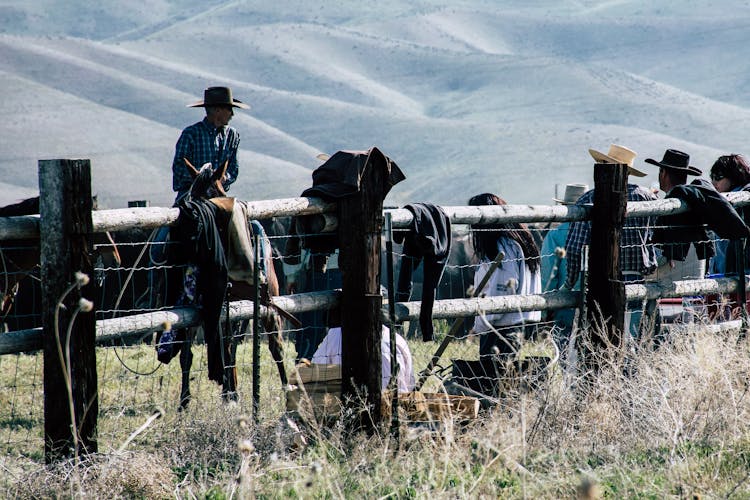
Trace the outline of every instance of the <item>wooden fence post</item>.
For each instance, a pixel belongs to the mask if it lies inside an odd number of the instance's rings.
[[[50,463],[59,459],[97,451],[97,430],[98,400],[95,343],[95,313],[80,311],[79,300],[85,298],[93,302],[95,279],[81,288],[76,286],[76,271],[92,276],[93,266],[91,259],[93,226],[92,219],[91,173],[89,160],[40,160],[39,165],[41,276],[43,287],[42,299],[44,350],[44,384],[45,462]]]
[[[587,308],[587,316],[594,348],[601,348],[611,344],[619,347],[624,329],[625,305],[625,285],[622,279],[620,264],[620,242],[627,204],[627,165],[619,164],[597,163],[594,168],[595,189],[594,194],[594,205],[591,215],[591,238],[589,252]]]
[[[382,197],[388,171],[382,154],[372,154],[373,148],[362,173],[359,192],[341,199],[338,205],[338,232],[340,245],[339,264],[342,276],[341,318],[342,334],[342,398],[346,407],[352,411],[354,427],[372,430],[381,419],[381,375],[382,367],[381,348],[382,326],[380,313],[382,302],[380,291],[380,267],[381,235],[383,227],[383,204]]]

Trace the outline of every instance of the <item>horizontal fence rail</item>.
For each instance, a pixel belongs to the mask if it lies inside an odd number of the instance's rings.
[[[161,330],[163,324],[168,322],[173,329],[197,326],[200,322],[200,314],[195,307],[185,307],[168,310],[138,314],[96,321],[96,340],[99,345],[105,344],[115,340],[148,334],[156,330]],[[336,306],[340,299],[340,289],[329,291],[303,293],[271,298],[274,304],[292,314],[296,314],[321,309],[329,309]],[[0,334],[0,354],[11,354],[42,349],[42,328],[32,329]],[[230,302],[229,315],[231,320],[253,319],[254,305],[252,301],[242,300]],[[267,306],[260,306],[259,311],[260,317],[265,317],[272,313]],[[226,314],[221,314],[224,319]]]
[[[179,208],[171,208],[146,207],[148,208],[137,208],[104,210],[93,212],[92,217],[94,228],[96,232],[113,231],[134,228],[152,229],[161,226],[174,224],[179,216]],[[298,215],[312,215],[335,211],[335,205],[318,198],[309,198],[302,197],[296,198],[273,200],[252,201],[246,202],[248,219],[262,219]]]
[[[539,205],[507,205],[479,207],[457,206],[442,206],[454,224],[474,224],[484,222],[559,222],[587,220],[591,208],[572,205],[547,206]],[[114,231],[135,228],[151,229],[176,223],[180,209],[159,207],[133,207],[135,208],[101,210],[91,213],[95,232]],[[326,202],[318,198],[295,198],[247,202],[249,218],[254,219],[300,215],[311,215],[335,212],[335,204]],[[658,200],[627,203],[627,217],[657,216],[681,213],[690,209],[685,202],[675,199]],[[39,236],[39,216],[24,216],[0,217],[0,240],[31,238]],[[406,228],[413,219],[413,213],[407,209],[385,209],[392,214],[393,228]],[[723,193],[735,207],[750,205],[750,192]]]
[[[577,307],[580,302],[581,292],[569,291],[555,291],[537,295],[514,295],[491,297],[482,297],[466,299],[444,299],[435,301],[432,312],[433,319],[446,319],[456,317],[469,317],[483,314],[570,308]],[[655,283],[635,284],[625,284],[626,300],[645,299],[673,298],[703,294],[719,294],[734,293],[738,291],[738,280],[734,278],[719,278],[715,279],[707,279],[675,281],[667,285]],[[397,322],[418,320],[421,309],[421,301],[399,302],[395,306]]]
[[[435,300],[432,312],[433,319],[447,319],[457,317],[470,317],[483,314],[570,308],[575,307],[580,303],[581,292],[567,291],[557,291],[536,295],[527,295]],[[199,314],[194,308],[179,308],[171,310],[155,312],[97,321],[97,343],[104,343],[127,336],[143,335],[159,329],[161,324],[168,322],[175,328],[179,328],[198,325],[200,319]],[[734,278],[707,279],[675,281],[667,285],[652,283],[625,285],[627,300],[644,299],[672,298],[702,294],[725,294],[738,292],[738,281]],[[313,292],[272,298],[275,304],[292,314],[334,307],[340,298],[340,291]],[[16,353],[42,348],[41,328],[7,333],[0,336],[0,354]],[[421,301],[398,302],[395,306],[395,321],[400,322],[418,320],[421,309]],[[242,300],[230,302],[230,320],[252,319],[254,311],[253,301]],[[268,307],[261,306],[259,312],[262,318],[269,314]]]
[[[30,239],[39,237],[39,215],[30,215],[24,216],[0,217],[0,240]]]

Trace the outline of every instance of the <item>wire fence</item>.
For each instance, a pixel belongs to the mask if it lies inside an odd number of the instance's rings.
[[[156,410],[175,416],[181,410],[181,419],[198,419],[202,413],[223,408],[221,387],[208,379],[206,347],[198,330],[183,347],[194,354],[189,367],[179,354],[166,364],[157,360],[158,333],[169,329],[162,317],[156,315],[133,335],[115,335],[97,348],[99,411],[98,437],[101,451],[116,449]],[[159,237],[159,229],[122,231],[113,235],[121,260],[119,267],[97,263],[94,274],[102,295],[96,307],[96,320],[128,325],[132,317],[179,310],[172,299],[183,291],[185,266],[172,265],[167,257],[171,243]],[[21,456],[38,461],[43,460],[43,376],[41,351],[0,355],[0,441],[5,457]],[[323,238],[329,233],[290,233],[287,219],[268,217],[264,222],[273,250],[273,264],[279,275],[282,295],[311,293],[339,289],[341,281],[335,251],[315,253],[291,240]],[[396,326],[408,343],[416,378],[426,365],[450,331],[451,341],[423,391],[436,392],[453,373],[455,363],[480,360],[480,336],[473,331],[474,317],[504,312],[477,309],[474,313],[434,320],[435,334],[433,341],[423,342],[417,319],[411,319]],[[259,354],[260,366],[254,366],[253,321],[243,320],[232,325],[232,335],[237,347],[235,363],[238,376],[238,401],[231,403],[237,412],[249,415],[254,411],[252,399],[254,368],[260,373],[260,422],[270,423],[279,418],[287,408],[286,396],[272,359],[265,347]],[[653,300],[642,300],[630,309],[643,312],[650,301],[657,326],[673,329],[685,325],[737,320],[742,309],[735,294],[716,292]],[[461,222],[453,225],[451,254],[436,288],[437,300],[468,298],[475,284],[474,275],[481,264],[471,244],[472,233],[479,230]],[[336,320],[327,306],[295,314],[302,324],[299,328],[285,321],[282,334],[286,365],[291,370],[305,358],[310,360]],[[555,356],[569,332],[561,334],[555,310],[543,311],[531,329],[521,329],[520,347],[528,353]],[[708,270],[692,250],[685,262],[662,264],[643,281],[662,284],[703,278]],[[16,296],[20,323],[13,323],[12,314],[5,317],[7,332],[38,327],[41,320],[38,296],[32,294],[23,300]],[[529,226],[539,249],[558,222],[544,222]],[[417,268],[410,300],[419,302],[421,295],[421,274]],[[385,292],[396,285],[389,278],[383,258],[381,280]],[[400,264],[405,255],[401,246],[394,243],[393,261]],[[560,258],[559,248],[540,253],[540,260]],[[542,290],[550,277],[539,274],[539,293],[556,291],[553,287]],[[190,403],[181,407],[186,382],[190,387]],[[30,274],[29,282],[39,284],[38,274]],[[153,446],[148,441],[136,442],[130,446]],[[109,243],[100,243],[95,250],[103,250]],[[269,343],[266,331],[261,343]],[[520,264],[509,259],[504,265]],[[529,258],[522,257],[525,266]]]

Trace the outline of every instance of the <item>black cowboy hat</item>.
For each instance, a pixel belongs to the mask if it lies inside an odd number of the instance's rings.
[[[187,107],[204,107],[225,105],[249,110],[250,106],[232,97],[232,90],[228,87],[209,87],[204,90],[204,100],[187,105]]]
[[[696,167],[689,165],[689,155],[681,151],[671,149],[667,149],[661,162],[655,160],[650,158],[646,159],[645,162],[664,168],[688,172],[686,173],[689,175],[693,175],[698,176],[702,174],[702,171]]]

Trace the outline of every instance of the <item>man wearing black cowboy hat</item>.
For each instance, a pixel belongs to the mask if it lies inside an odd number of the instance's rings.
[[[229,164],[222,183],[226,191],[236,179],[238,174],[237,153],[240,141],[239,133],[228,124],[234,113],[234,108],[249,109],[249,106],[233,98],[231,89],[227,87],[210,87],[204,90],[204,99],[186,106],[205,108],[206,115],[204,119],[184,129],[176,145],[172,168],[173,174],[173,190],[177,192],[175,206],[188,193],[193,180],[192,176],[186,165],[186,160],[198,169],[209,162],[213,169],[221,168],[225,162]]]
[[[717,234],[720,238],[733,239],[746,238],[750,235],[750,231],[732,206],[724,196],[720,194],[708,180],[699,178],[687,184],[687,176],[701,176],[701,170],[689,164],[689,155],[681,151],[667,148],[661,161],[649,158],[644,161],[659,167],[659,177],[660,189],[666,193],[666,198],[675,198],[683,201],[690,207],[689,211],[677,214],[660,216],[657,221],[653,241],[660,244],[663,255],[670,261],[685,261],[691,242],[695,247],[698,259],[710,258],[715,255],[714,245],[706,230],[706,226]]]
[[[689,165],[689,155],[681,151],[671,149],[667,149],[661,162],[650,158],[645,160],[646,163],[652,164],[660,167],[659,176],[660,189],[666,193],[676,186],[686,184],[688,175],[695,176],[700,176],[703,171],[693,166]]]

